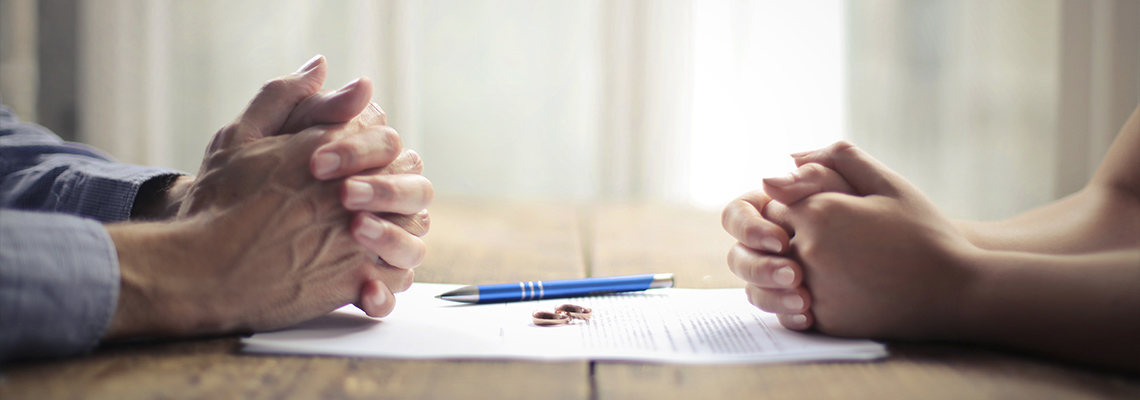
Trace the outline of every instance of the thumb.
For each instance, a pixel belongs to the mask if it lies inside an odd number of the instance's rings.
[[[305,99],[317,92],[322,86],[327,73],[327,64],[325,58],[321,55],[317,55],[303,66],[295,73],[273,79],[265,83],[257,94],[239,117],[238,123],[249,129],[243,130],[248,137],[242,139],[256,139],[273,135],[280,131],[292,111]]]
[[[810,152],[793,154],[796,164],[800,166],[810,163],[816,163],[832,169],[840,175],[861,195],[880,195],[895,197],[899,192],[901,177],[864,151],[849,142],[839,141],[825,148]]]
[[[349,83],[335,92],[331,92],[314,94],[306,98],[293,109],[279,131],[270,134],[284,134],[295,133],[315,125],[345,123],[360,115],[366,124],[382,124],[386,123],[384,113],[378,106],[369,107],[373,91],[372,83],[368,78],[362,77]]]
[[[854,195],[859,194],[839,173],[818,163],[806,163],[794,171],[784,176],[763,179],[763,190],[774,200],[787,205],[791,205],[814,194],[824,192],[834,192]]]

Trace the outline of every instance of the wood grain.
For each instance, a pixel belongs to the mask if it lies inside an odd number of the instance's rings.
[[[588,396],[588,366],[581,362],[531,364],[515,362],[476,361],[413,361],[328,357],[247,355],[239,353],[238,337],[155,344],[154,343],[112,347],[75,359],[27,363],[6,368],[0,395],[4,399],[124,399],[182,398],[319,399],[406,398],[461,398],[484,399],[526,398],[535,393],[545,393],[554,384],[560,389],[546,397],[558,399],[580,399]]]
[[[578,206],[543,202],[496,201],[473,199],[453,198],[434,203],[429,210],[432,218],[430,233],[424,238],[429,248],[424,264],[416,269],[417,282],[469,284],[486,284],[525,281],[579,278],[585,275]]]
[[[964,345],[891,343],[891,357],[879,362],[709,366],[571,362],[553,363],[494,361],[419,361],[324,357],[242,355],[238,336],[159,342],[140,342],[107,346],[87,356],[5,365],[0,373],[0,399],[308,398],[337,399],[374,398],[474,399],[745,398],[824,399],[947,398],[1021,398],[1140,399],[1139,379],[992,349]],[[657,204],[619,204],[581,205],[444,198],[432,207],[433,226],[428,236],[429,256],[417,272],[417,282],[476,284],[658,272],[674,272],[679,288],[741,288],[743,283],[728,270],[724,258],[733,240],[721,230],[718,213]]]
[[[891,344],[891,358],[879,362],[782,364],[737,366],[689,366],[599,363],[594,367],[598,398],[651,398],[674,399],[687,398],[873,399],[1140,399],[1140,384],[1134,379],[1036,359],[966,346],[921,344]]]
[[[722,288],[743,287],[744,282],[729,271],[726,260],[729,249],[735,240],[721,229],[719,212],[697,210],[679,206],[648,203],[650,204],[607,204],[589,207],[584,211],[590,222],[583,224],[589,248],[590,258],[588,262],[592,276],[600,276],[651,273],[674,273],[676,287],[689,288]]]

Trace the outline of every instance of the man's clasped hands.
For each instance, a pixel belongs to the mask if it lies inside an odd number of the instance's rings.
[[[398,133],[386,124],[386,115],[371,101],[372,83],[363,77],[334,92],[320,92],[328,69],[325,57],[316,56],[295,73],[268,81],[237,119],[217,132],[209,145],[197,177],[179,177],[143,218],[154,222],[116,224],[107,227],[119,253],[121,281],[118,308],[104,339],[138,336],[182,336],[276,329],[321,315],[347,303],[354,303],[372,317],[389,315],[395,304],[393,293],[407,289],[413,281],[413,268],[421,263],[427,248],[421,238],[430,228],[426,208],[433,198],[432,184],[421,175],[422,163],[416,152],[402,149]]]

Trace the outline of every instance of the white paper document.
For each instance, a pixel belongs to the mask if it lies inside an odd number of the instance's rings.
[[[397,295],[397,307],[390,316],[374,320],[350,305],[318,318],[280,331],[257,334],[243,340],[244,351],[257,353],[310,354],[411,359],[449,359],[596,360],[677,363],[752,363],[821,360],[869,360],[887,356],[885,346],[871,341],[834,338],[817,334],[794,332],[781,327],[776,316],[757,309],[749,303],[742,289],[663,289],[590,297],[479,305],[457,303],[433,297],[462,285],[416,283],[407,291]],[[593,308],[592,319],[568,325],[546,327],[533,325],[531,313],[536,310],[550,310],[567,303]]]

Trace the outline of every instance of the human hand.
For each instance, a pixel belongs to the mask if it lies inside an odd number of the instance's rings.
[[[311,156],[310,165],[314,175],[324,180],[343,178],[356,174],[364,181],[372,181],[381,186],[393,186],[397,195],[403,196],[367,209],[416,236],[425,236],[430,226],[430,219],[426,209],[405,212],[416,203],[429,204],[433,194],[430,182],[420,177],[407,177],[373,178],[386,175],[422,175],[423,165],[418,154],[409,149],[401,149],[399,136],[389,127],[384,126],[368,135],[352,135],[324,145]],[[278,78],[266,83],[262,90],[272,95],[245,114],[257,131],[252,134],[250,140],[274,135],[291,134],[316,125],[349,123],[364,129],[386,124],[386,115],[377,104],[371,103],[372,87],[370,80],[362,77],[335,91],[319,90],[327,73],[327,60],[318,54],[291,76]],[[161,204],[145,205],[145,210],[157,209],[156,216],[144,219],[161,220],[175,216],[195,177],[183,176],[176,179],[157,201]],[[348,185],[344,185],[342,198],[348,207]]]
[[[317,91],[323,83],[327,69],[327,61],[318,55],[292,75],[271,80],[264,85],[259,101],[251,103],[243,116],[253,130],[250,137],[254,140],[274,135],[292,134],[311,126],[325,124],[343,124],[362,133],[339,137],[319,147],[310,157],[309,164],[313,175],[323,180],[330,180],[351,177],[340,181],[341,200],[345,207],[357,212],[350,226],[357,241],[380,257],[382,269],[392,267],[408,269],[420,265],[427,248],[419,238],[427,233],[431,222],[425,207],[431,202],[433,192],[430,182],[422,176],[422,161],[414,151],[401,149],[399,135],[386,124],[386,117],[377,104],[368,102],[372,95],[371,81],[366,78],[357,79],[336,91]],[[372,310],[371,304],[384,303],[392,299],[390,293],[378,289],[384,282],[369,282],[362,287],[361,299],[354,304],[375,317],[388,313]],[[327,162],[330,154],[338,161],[330,167]],[[391,291],[404,290],[400,286],[387,285]]]
[[[791,329],[801,330],[808,329],[814,320],[810,307],[812,295],[804,286],[804,270],[797,258],[788,251],[794,231],[786,222],[787,206],[773,200],[781,200],[788,204],[793,204],[803,198],[821,192],[854,193],[854,189],[840,176],[832,170],[817,163],[797,162],[800,168],[786,176],[764,180],[764,189],[748,192],[727,205],[722,214],[722,227],[739,241],[728,252],[728,265],[735,274],[746,281],[746,290],[754,305],[776,314],[783,325]]]
[[[267,83],[238,120],[222,129],[212,141],[199,175],[181,207],[178,218],[191,219],[210,210],[229,210],[253,198],[266,199],[270,195],[292,190],[323,198],[310,192],[324,189],[346,215],[351,212],[343,206],[341,192],[346,185],[344,179],[317,181],[310,171],[310,156],[325,146],[340,146],[355,149],[357,144],[397,144],[371,153],[382,153],[385,170],[357,171],[350,180],[373,181],[398,176],[413,183],[390,186],[398,189],[410,187],[384,204],[357,206],[355,210],[403,212],[414,215],[425,207],[431,196],[431,184],[417,174],[421,168],[414,153],[402,153],[403,162],[396,155],[401,154],[397,134],[385,126],[369,124],[358,119],[338,125],[325,125],[284,136],[267,136],[267,132],[281,131],[285,125],[285,114],[277,108],[294,109],[299,105],[289,103],[309,97],[319,81],[320,65]],[[324,202],[307,205],[308,212],[318,211],[306,218],[325,234],[306,238],[303,242],[346,234],[385,260],[377,267],[373,258],[367,262],[372,278],[359,286],[358,305],[372,316],[382,316],[389,312],[394,299],[391,293],[404,290],[412,279],[412,268],[423,259],[424,243],[416,235],[369,212],[360,211],[353,217],[342,218],[335,212],[324,209]],[[292,144],[301,137],[313,135],[312,130],[320,131],[319,140],[309,139],[305,145]],[[294,253],[292,263],[306,262],[319,265],[322,260],[312,260],[316,255],[299,259]],[[352,93],[363,87],[370,91],[366,80],[361,80],[344,92]],[[321,223],[340,220],[343,229],[321,228]],[[335,244],[335,251],[346,247],[360,253],[360,246]],[[246,251],[245,258],[255,258],[252,254],[267,250]],[[416,233],[421,236],[427,227],[424,221]],[[290,229],[275,229],[286,236]],[[305,243],[293,243],[294,249]],[[368,165],[368,160],[356,165]]]
[[[311,95],[296,106],[281,129],[281,134],[289,134],[316,124],[350,123],[372,130],[374,134],[349,136],[324,145],[317,149],[310,159],[310,168],[314,176],[323,180],[351,177],[341,189],[344,206],[353,210],[370,212],[416,236],[424,236],[430,228],[430,218],[426,208],[433,198],[433,188],[428,180],[422,177],[423,161],[415,151],[401,148],[401,141],[395,130],[386,125],[386,115],[378,105],[370,102],[372,87],[368,79],[362,78],[335,92],[324,92]],[[361,241],[366,246],[370,241]]]
[[[358,244],[348,228],[353,214],[342,206],[336,189],[339,182],[318,181],[309,174],[306,160],[314,149],[348,133],[343,126],[314,127],[294,135],[275,136],[222,148],[210,154],[177,219],[169,222],[113,225],[107,228],[119,252],[121,279],[119,306],[106,338],[146,335],[179,336],[276,329],[309,319],[358,299],[365,282],[382,281],[402,290],[412,283],[410,271],[394,268],[377,268],[376,258]],[[239,122],[221,130],[231,140],[248,133],[249,127]],[[386,314],[394,305],[394,301],[371,305],[370,314]],[[392,299],[388,287],[371,288],[387,293],[377,299]]]
[[[360,78],[335,91],[323,91],[309,95],[293,108],[281,123],[281,113],[273,111],[288,108],[286,103],[270,105],[263,113],[278,116],[271,124],[281,124],[277,134],[291,134],[314,125],[348,123],[371,134],[350,135],[321,146],[311,155],[310,168],[314,176],[323,180],[351,177],[341,188],[341,198],[346,208],[357,211],[362,226],[370,225],[366,220],[376,220],[388,230],[388,222],[417,237],[425,236],[430,227],[430,218],[426,208],[433,198],[433,189],[429,181],[422,176],[423,164],[418,154],[409,149],[401,149],[401,141],[396,131],[386,125],[386,115],[377,104],[369,102],[372,96],[371,80]],[[386,262],[403,266],[416,266],[422,261],[422,251],[417,253],[418,246],[398,246],[384,251],[383,247],[393,247],[356,232],[360,243],[377,251]],[[314,80],[323,81],[327,64],[323,57],[317,56],[300,69]],[[283,95],[276,98],[296,98],[296,96]]]
[[[896,338],[939,338],[950,334],[959,315],[958,304],[974,274],[962,261],[972,246],[920,191],[859,149],[844,141],[819,151],[797,155],[797,164],[817,172],[765,180],[765,190],[777,201],[760,210],[768,221],[776,221],[793,232],[791,257],[800,261],[803,285],[794,287],[804,297],[800,308],[784,305],[787,292],[751,283],[747,289],[752,302],[763,309],[781,314],[781,322],[794,330],[813,326],[826,333],[844,336]],[[764,263],[772,263],[773,256],[762,254],[754,257],[730,257],[730,267],[747,280]],[[832,192],[812,195],[811,186]],[[851,183],[845,189],[837,179]]]

